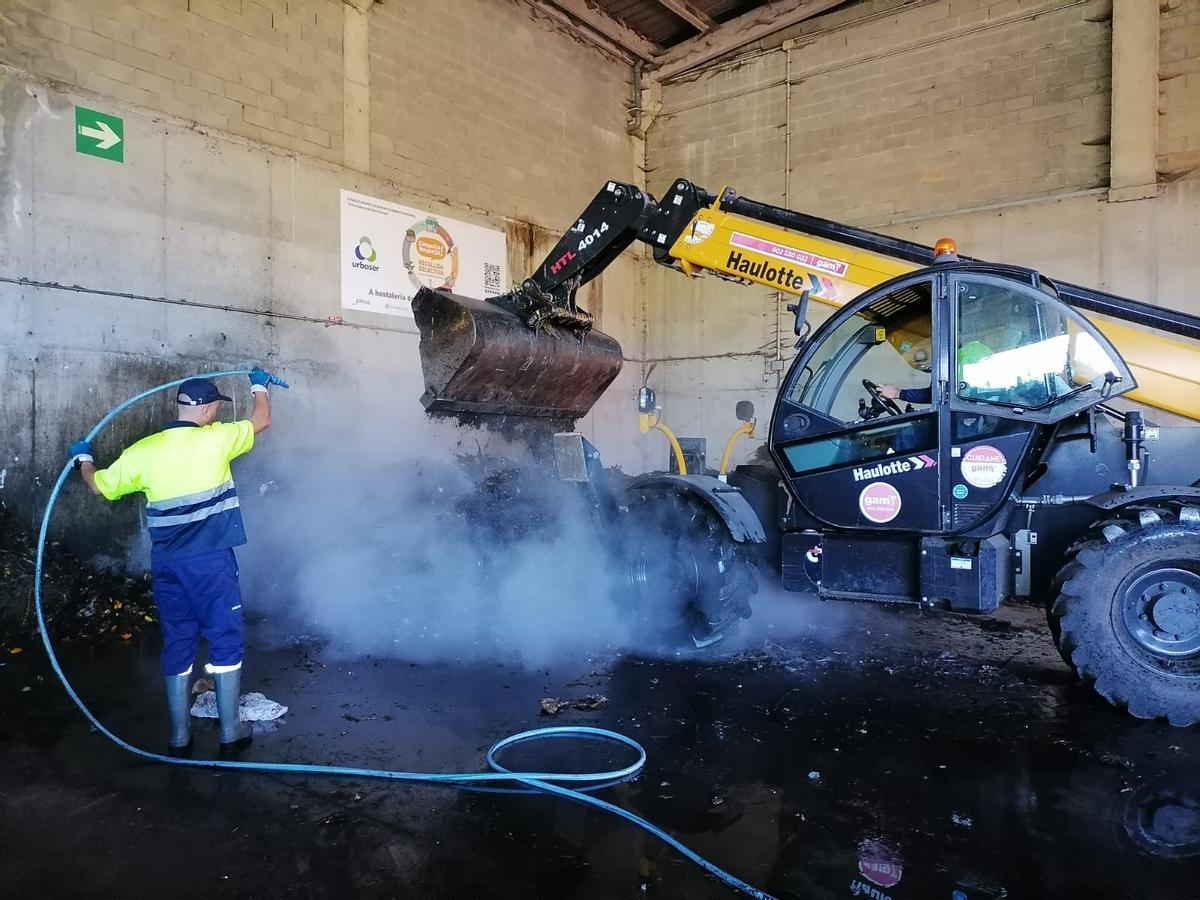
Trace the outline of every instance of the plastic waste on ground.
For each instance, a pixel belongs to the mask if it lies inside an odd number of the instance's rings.
[[[256,722],[275,721],[288,713],[288,707],[267,698],[260,692],[248,692],[239,697],[239,715],[241,721]],[[215,691],[208,690],[197,694],[191,710],[191,716],[199,718],[217,718],[217,707]]]

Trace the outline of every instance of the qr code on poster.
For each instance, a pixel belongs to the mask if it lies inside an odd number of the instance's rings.
[[[499,293],[502,289],[501,280],[501,266],[498,264],[484,263],[484,286],[486,291]]]

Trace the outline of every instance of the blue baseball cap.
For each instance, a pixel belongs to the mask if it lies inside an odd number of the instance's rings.
[[[211,380],[199,378],[187,379],[179,386],[177,397],[177,404],[195,406],[208,404],[219,400],[224,401],[231,401],[231,398],[220,393],[216,385]]]

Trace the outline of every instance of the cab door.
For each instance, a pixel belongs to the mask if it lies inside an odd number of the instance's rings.
[[[981,525],[1000,509],[1028,464],[1027,456],[1038,428],[1053,424],[1136,387],[1136,381],[1115,349],[1081,314],[1067,306],[1033,273],[1027,282],[980,271],[960,270],[949,275],[947,314],[951,338],[946,372],[953,374],[941,388],[947,411],[943,444],[950,448],[941,491],[948,504],[947,530],[961,532]]]
[[[940,477],[942,434],[948,431],[944,418],[944,397],[936,390],[947,364],[946,275],[927,271],[888,284],[861,297],[831,317],[804,346],[788,373],[773,414],[771,451],[793,498],[809,515],[824,525],[853,529],[934,532],[942,530],[943,481]],[[903,390],[905,394],[888,404],[880,400],[883,391]]]

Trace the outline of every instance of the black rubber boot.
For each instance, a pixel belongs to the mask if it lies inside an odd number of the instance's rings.
[[[164,682],[170,719],[171,729],[168,745],[168,754],[174,757],[183,757],[190,756],[192,745],[190,713],[190,678],[191,674],[190,669],[188,673],[172,676],[164,676]]]
[[[241,669],[229,672],[213,673],[220,729],[220,751],[223,756],[237,754],[251,745],[253,737],[252,725],[240,721],[239,708]]]

